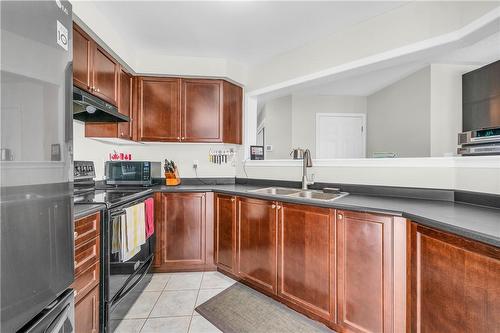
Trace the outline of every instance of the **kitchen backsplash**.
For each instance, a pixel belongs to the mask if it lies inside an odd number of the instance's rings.
[[[84,137],[84,125],[82,122],[74,121],[74,160],[90,160],[94,161],[96,169],[96,179],[101,180],[104,175],[104,162],[110,159],[110,155],[115,153],[127,155],[130,154],[132,160],[160,161],[163,164],[164,159],[174,160],[179,168],[180,177],[192,178],[198,176],[199,177],[235,177],[236,173],[236,169],[235,165],[237,156],[233,155],[227,159],[227,163],[214,163],[209,158],[210,152],[229,152],[232,148],[235,152],[241,147],[236,145],[222,144],[198,144],[176,143],[153,143],[122,145],[107,143],[97,140]],[[193,167],[194,161],[198,161],[197,175]]]

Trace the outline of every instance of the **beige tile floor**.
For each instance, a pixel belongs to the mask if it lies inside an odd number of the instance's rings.
[[[110,323],[113,332],[118,333],[208,333],[222,332],[193,310],[196,307],[235,283],[235,281],[218,272],[193,272],[191,273],[163,273],[155,274],[146,289],[139,295],[128,311],[121,311],[120,306],[113,312]]]

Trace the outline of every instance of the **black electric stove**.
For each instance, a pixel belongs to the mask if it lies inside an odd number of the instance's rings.
[[[124,204],[152,193],[152,189],[108,189],[104,190],[91,190],[75,195],[74,200],[74,204],[105,204],[108,209]]]
[[[155,243],[155,234],[150,236],[133,257],[122,260],[117,253],[112,250],[111,239],[114,229],[122,216],[126,214],[126,208],[142,203],[153,196],[153,189],[135,188],[122,188],[118,187],[102,189],[96,189],[94,164],[90,161],[74,161],[74,205],[93,204],[105,204],[107,209],[103,213],[101,228],[101,273],[100,332],[110,332],[109,319],[114,311],[124,312],[134,303],[137,296],[145,287],[151,279],[150,268],[153,262]],[[122,242],[121,238],[116,242]]]

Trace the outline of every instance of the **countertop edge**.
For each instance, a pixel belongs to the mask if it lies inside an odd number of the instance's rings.
[[[74,205],[74,220],[77,220],[88,216],[104,210],[107,208],[104,204],[77,204],[79,205]]]
[[[153,188],[154,192],[168,193],[183,192],[211,192],[232,195],[238,195],[257,199],[281,201],[294,204],[310,205],[327,208],[342,209],[360,212],[376,213],[402,217],[425,226],[430,227],[484,243],[496,247],[500,247],[500,238],[494,236],[471,230],[455,226],[447,223],[406,212],[402,210],[388,210],[379,208],[341,204],[332,201],[325,203],[310,200],[306,202],[303,199],[253,193],[226,189],[208,188],[180,188],[172,187],[167,190],[164,188]]]

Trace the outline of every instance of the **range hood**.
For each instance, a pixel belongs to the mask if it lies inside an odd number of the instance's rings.
[[[119,113],[116,107],[74,86],[73,89],[73,118],[85,122],[126,122],[130,121],[129,117]]]

